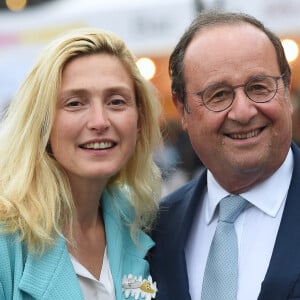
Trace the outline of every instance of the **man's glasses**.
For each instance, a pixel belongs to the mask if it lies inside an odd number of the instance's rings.
[[[207,109],[216,112],[220,112],[225,110],[231,106],[234,100],[235,96],[235,88],[243,87],[246,95],[250,100],[256,103],[264,103],[269,101],[273,99],[277,92],[278,88],[278,80],[284,76],[282,75],[280,76],[258,76],[251,78],[243,84],[233,86],[221,83],[214,84],[201,91],[196,93],[196,95],[201,97],[202,102]]]

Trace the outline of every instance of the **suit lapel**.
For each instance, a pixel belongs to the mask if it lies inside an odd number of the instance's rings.
[[[286,299],[291,291],[293,285],[290,285],[299,277],[300,271],[300,223],[300,203],[299,199],[300,191],[300,151],[293,145],[292,147],[294,155],[294,166],[291,184],[289,189],[281,223],[279,229],[271,259],[264,281],[263,280],[261,291],[258,299],[263,300]]]
[[[19,289],[30,295],[35,299],[66,299],[64,300],[83,299],[79,284],[71,262],[69,256],[64,239],[60,237],[55,245],[42,256],[36,256],[28,254],[25,264],[23,274],[19,285]]]
[[[156,265],[156,259],[154,259],[152,265],[156,276],[159,282],[164,282],[163,286],[173,287],[167,291],[162,290],[159,299],[163,299],[168,296],[171,299],[190,299],[185,253],[185,247],[197,208],[201,200],[206,184],[206,172],[204,172],[199,179],[193,181],[188,185],[187,189],[183,189],[177,194],[174,203],[173,198],[170,212],[168,206],[168,200],[166,197],[166,208],[163,203],[160,209],[160,218],[161,222],[166,223],[162,227],[165,231],[159,233],[156,240],[157,246],[154,252],[154,256],[161,257],[157,262],[164,261],[164,269],[160,265]],[[173,231],[178,229],[178,233]],[[164,216],[165,212],[167,216]]]

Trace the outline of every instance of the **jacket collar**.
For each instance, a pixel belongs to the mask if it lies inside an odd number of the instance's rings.
[[[112,274],[115,286],[116,296],[117,299],[123,299],[122,290],[121,288],[123,276],[128,274],[124,274],[126,268],[130,263],[129,269],[132,271],[140,272],[136,275],[143,275],[145,262],[144,258],[148,252],[148,250],[154,246],[153,240],[148,235],[141,231],[138,231],[136,237],[136,242],[133,241],[130,235],[130,225],[134,217],[134,211],[128,199],[122,194],[120,190],[115,189],[110,194],[108,191],[104,191],[101,201],[106,233],[107,250]]]
[[[36,256],[32,254],[28,254],[19,286],[20,289],[30,295],[35,299],[64,299],[68,300],[79,299],[83,299],[76,275],[73,269],[72,263],[71,263],[64,238],[59,237],[55,245],[44,254],[41,256]]]
[[[149,249],[153,247],[155,243],[153,241],[149,235],[140,230],[137,231],[135,244],[130,235],[130,225],[133,220],[134,216],[134,211],[132,206],[126,197],[122,194],[120,190],[114,189],[112,193],[108,193],[108,191],[104,190],[102,197],[102,211],[104,219],[106,234],[107,244],[108,248],[116,248],[121,250],[126,248],[126,253],[129,253],[135,256],[144,259]],[[124,227],[124,223],[127,224]],[[122,248],[118,248],[119,245]],[[121,255],[119,259],[122,259]]]

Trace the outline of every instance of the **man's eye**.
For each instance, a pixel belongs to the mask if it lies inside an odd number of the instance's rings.
[[[252,84],[252,85],[248,87],[248,91],[253,92],[266,92],[270,90],[271,89],[267,86],[262,84]]]
[[[231,91],[227,89],[219,89],[217,90],[212,90],[205,93],[205,102],[220,102],[226,100],[231,97]]]
[[[217,99],[221,99],[228,96],[230,93],[230,91],[226,90],[221,90],[217,92],[215,92],[212,96],[212,98]]]

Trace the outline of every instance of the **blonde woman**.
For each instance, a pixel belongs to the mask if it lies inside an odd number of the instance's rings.
[[[137,69],[133,55],[119,38],[111,33],[95,29],[88,28],[71,32],[52,42],[44,51],[27,77],[9,108],[2,123],[0,133],[0,229],[0,299],[107,299],[154,299],[157,288],[149,273],[149,267],[145,257],[148,251],[154,244],[147,234],[156,216],[157,200],[160,196],[160,174],[152,159],[152,152],[160,142],[159,114],[160,106],[153,89],[142,77]]]

